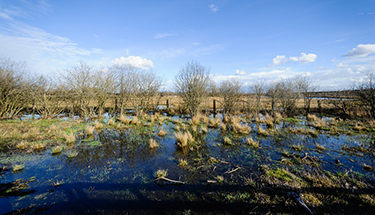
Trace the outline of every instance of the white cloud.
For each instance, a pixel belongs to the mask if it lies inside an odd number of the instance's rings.
[[[365,57],[371,54],[375,53],[375,44],[359,44],[354,48],[346,53],[344,56],[349,57]]]
[[[246,75],[246,72],[243,70],[241,70],[237,69],[236,71],[236,75]]]
[[[278,65],[286,63],[288,60],[285,55],[277,55],[273,60],[273,64],[276,65]]]
[[[111,62],[114,64],[119,65],[127,65],[132,66],[138,68],[145,69],[149,69],[154,67],[154,66],[152,61],[145,58],[143,58],[139,56],[127,56],[129,57],[125,57],[117,58]]]
[[[213,5],[215,4],[210,4],[209,7],[211,11],[212,12],[216,13],[218,10],[217,6]]]
[[[177,36],[177,34],[165,33],[159,33],[155,35],[154,38],[155,39],[162,39],[167,37],[176,36]]]
[[[317,55],[315,54],[307,54],[302,52],[300,57],[291,57],[289,58],[290,60],[302,63],[310,63],[315,62],[316,58],[317,60]]]

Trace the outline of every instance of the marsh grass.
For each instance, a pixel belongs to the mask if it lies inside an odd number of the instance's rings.
[[[150,149],[153,149],[159,147],[159,145],[157,141],[155,139],[151,138],[150,140],[149,138],[149,145]]]
[[[232,118],[231,123],[233,131],[236,134],[245,134],[245,135],[250,133],[251,129],[249,126],[245,125],[242,124],[241,119],[237,118]]]
[[[226,135],[223,139],[223,143],[226,145],[233,145],[233,141],[227,136]]]
[[[200,127],[203,134],[207,134],[208,130],[207,132],[207,127],[206,126],[202,126]]]
[[[178,131],[180,132],[175,132],[175,139],[176,137],[178,147],[182,147],[181,148],[188,146],[189,143],[193,143],[194,142],[194,138],[193,137],[189,131],[183,132],[182,132]]]
[[[246,143],[252,148],[256,149],[259,148],[259,142],[252,139],[254,138],[250,137],[247,137],[246,139]]]
[[[95,129],[95,127],[93,126],[87,126],[85,129],[86,134],[89,135],[93,135],[93,133]]]
[[[209,118],[209,120],[208,127],[217,129],[218,127],[219,129],[220,124],[222,121],[220,117],[211,118],[213,117]]]
[[[225,134],[227,130],[227,125],[223,122],[220,123],[221,133],[224,134]]]
[[[168,170],[162,169],[158,169],[154,174],[155,177],[158,178],[163,177],[167,177],[168,175]]]
[[[180,158],[178,164],[180,167],[184,167],[188,166],[188,163],[186,159],[181,158],[181,160]]]
[[[114,126],[116,123],[114,118],[110,118],[107,124],[110,126]]]
[[[163,137],[168,134],[167,133],[167,132],[162,129],[160,129],[160,130],[157,134],[158,136]]]
[[[17,165],[19,164],[13,166],[13,172],[18,172],[24,169],[26,167],[23,165]]]
[[[70,144],[75,143],[76,139],[75,134],[73,133],[64,133],[64,138],[67,144]]]
[[[258,133],[258,135],[263,136],[268,136],[268,134],[267,130],[263,129],[261,126],[257,125]]]
[[[60,154],[62,152],[63,148],[62,146],[56,146],[51,149],[51,154],[55,155],[56,154]]]
[[[97,122],[93,122],[95,123],[93,124],[95,129],[99,129],[98,130],[103,128],[104,125],[100,122],[99,121],[95,121]]]
[[[69,158],[73,158],[77,156],[78,155],[78,151],[72,150],[68,151],[67,151],[65,155]]]

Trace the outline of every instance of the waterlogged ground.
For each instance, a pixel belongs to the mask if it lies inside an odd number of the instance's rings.
[[[374,130],[371,126],[349,125],[333,120],[316,118],[309,121],[294,119],[265,119],[261,120],[227,119],[224,124],[221,118],[200,117],[192,120],[175,117],[153,116],[146,116],[141,118],[128,117],[115,120],[107,119],[95,122],[78,122],[67,119],[33,122],[29,119],[21,126],[25,129],[22,133],[6,134],[21,121],[12,121],[2,128],[0,160],[0,214],[209,214],[272,214],[276,213],[299,214],[375,214],[375,173],[375,155]],[[190,134],[186,143],[175,136],[176,131],[182,134]],[[150,139],[156,140],[156,146],[150,146]],[[38,129],[28,124],[37,125]],[[18,140],[12,142],[11,137]]]

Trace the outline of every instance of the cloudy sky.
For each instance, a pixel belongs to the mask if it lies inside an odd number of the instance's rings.
[[[195,60],[210,68],[213,79],[217,82],[234,77],[238,77],[245,86],[257,80],[271,81],[301,75],[309,76],[313,83],[323,90],[348,88],[354,81],[359,81],[370,72],[375,70],[375,0],[208,0],[142,0],[137,1],[123,0],[62,0],[0,0],[0,56],[25,62],[29,71],[34,74],[57,74],[81,60],[99,67],[106,67],[116,64],[130,64],[140,68],[153,70],[164,79],[167,88],[171,88],[174,77],[177,73],[188,61]]]

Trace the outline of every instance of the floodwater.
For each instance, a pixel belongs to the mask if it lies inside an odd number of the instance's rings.
[[[162,126],[154,126],[119,130],[108,128],[95,132],[93,136],[80,135],[74,147],[65,149],[60,154],[52,155],[50,150],[34,154],[0,153],[0,166],[19,164],[23,164],[25,168],[19,172],[5,171],[0,175],[0,182],[6,184],[21,179],[28,181],[28,189],[21,191],[17,194],[0,198],[0,214],[13,213],[28,214],[32,213],[43,214],[248,214],[257,207],[244,200],[252,197],[250,195],[236,200],[235,195],[249,195],[245,182],[251,178],[256,185],[260,173],[259,165],[267,165],[273,167],[296,169],[308,169],[317,168],[334,173],[356,172],[369,180],[374,180],[374,172],[364,170],[363,163],[374,167],[374,136],[370,133],[332,136],[328,134],[320,134],[316,137],[299,134],[280,133],[274,136],[257,136],[255,124],[250,124],[253,133],[246,135],[232,135],[233,145],[224,145],[220,129],[208,129],[207,134],[198,133],[194,138],[200,142],[198,146],[192,149],[177,149],[174,133],[175,125],[171,122],[165,122]],[[291,164],[280,162],[290,154],[302,158],[307,155],[318,159],[316,166],[295,163]],[[186,183],[182,185],[154,181],[156,170],[167,170],[167,178]],[[259,141],[260,148],[249,147],[246,143],[246,136]],[[161,146],[155,149],[150,149],[148,141],[153,136]],[[167,136],[161,137],[156,135],[161,127],[167,132]],[[181,158],[189,164],[185,167],[179,165]],[[317,144],[323,146],[325,150],[317,150]],[[78,153],[75,157],[67,156],[73,152]],[[368,151],[358,150],[363,148],[372,149]],[[213,185],[208,181],[216,181]],[[218,176],[222,176],[222,183]]]

